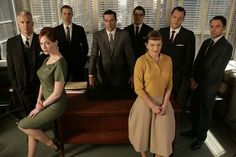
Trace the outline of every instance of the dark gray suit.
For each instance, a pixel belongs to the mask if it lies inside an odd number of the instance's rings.
[[[40,54],[41,50],[39,42],[38,35],[33,33],[33,37],[31,47],[27,49],[22,40],[21,35],[18,35],[7,40],[7,65],[9,77],[15,91],[16,91],[23,106],[26,114],[28,114],[35,106],[39,89],[39,80],[37,76],[37,71],[40,66],[45,58],[45,54]]]
[[[191,104],[192,130],[197,136],[198,140],[203,141],[207,138],[207,132],[210,126],[212,117],[212,112],[215,100],[216,92],[217,94],[219,84],[224,73],[226,66],[232,55],[232,45],[222,36],[213,46],[206,51],[211,39],[208,39],[204,41],[194,62],[192,70],[192,77],[198,85],[197,89],[193,91],[193,94]]]
[[[117,28],[116,29],[114,41],[114,46],[113,51],[110,51],[109,44],[108,36],[106,30],[104,29],[95,33],[94,32],[92,47],[91,55],[89,63],[89,75],[93,75],[96,77],[97,85],[102,85],[104,88],[104,86],[109,87],[108,90],[114,87],[119,89],[123,89],[123,88],[128,86],[128,81],[129,77],[133,75],[134,61],[134,55],[132,47],[132,45],[128,32]],[[111,90],[111,92],[113,91],[115,90]]]

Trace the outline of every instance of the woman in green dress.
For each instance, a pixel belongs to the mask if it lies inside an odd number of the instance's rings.
[[[53,28],[49,27],[44,27],[41,31],[39,35],[40,44],[42,49],[45,54],[50,55],[45,60],[43,64],[37,73],[40,80],[40,87],[37,102],[34,109],[30,113],[30,114],[19,122],[18,126],[21,131],[28,135],[28,157],[32,157],[35,156],[36,148],[39,141],[45,144],[55,150],[59,149],[58,143],[43,132],[51,128],[53,123],[57,118],[63,114],[66,108],[67,100],[66,94],[64,88],[66,78],[67,74],[67,64],[65,60],[57,48],[57,44],[58,44],[57,40],[56,35]]]

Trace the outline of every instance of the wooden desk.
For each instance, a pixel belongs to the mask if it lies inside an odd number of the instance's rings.
[[[88,101],[86,94],[68,94],[68,106],[66,111],[58,120],[59,136],[61,143],[61,152],[63,157],[64,157],[65,153],[64,148],[64,144],[108,144],[125,143],[129,143],[128,134],[128,116],[134,100],[119,100],[97,101]],[[181,111],[178,106],[174,102],[174,108],[177,121],[180,111]]]

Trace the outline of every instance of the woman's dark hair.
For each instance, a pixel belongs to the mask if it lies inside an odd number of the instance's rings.
[[[43,38],[41,37],[43,36],[47,36],[47,38],[53,42],[57,41],[57,36],[55,31],[54,28],[50,27],[45,27],[40,31],[39,35],[39,39]]]
[[[145,43],[148,43],[149,40],[161,40],[162,42],[162,37],[159,31],[153,30],[154,31],[150,31],[147,35],[145,39]]]

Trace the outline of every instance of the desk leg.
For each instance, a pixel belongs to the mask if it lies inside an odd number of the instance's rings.
[[[66,157],[65,156],[64,144],[62,142],[60,143],[61,155],[62,157]]]

